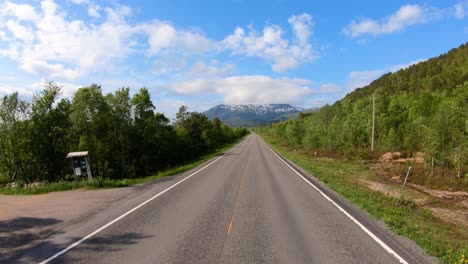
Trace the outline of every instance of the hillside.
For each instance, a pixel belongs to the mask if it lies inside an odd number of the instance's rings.
[[[271,123],[285,120],[296,117],[298,113],[302,111],[302,108],[292,106],[288,104],[274,104],[254,105],[250,104],[246,105],[228,105],[220,104],[204,112],[207,117],[211,119],[218,117],[223,122],[232,126],[240,126],[249,127]]]
[[[397,95],[404,92],[413,93],[428,92],[446,90],[452,89],[468,80],[468,42],[456,48],[452,49],[447,53],[420,63],[411,66],[394,73],[388,73],[375,80],[365,87],[359,88],[348,95],[345,99],[353,100],[357,100],[362,97],[369,96],[375,91],[381,95]]]
[[[367,86],[357,89],[332,105],[324,106],[317,112],[297,120],[290,120],[276,124],[269,128],[263,128],[263,132],[286,140],[293,145],[301,145],[310,149],[324,149],[340,153],[349,158],[365,158],[371,145],[372,123],[372,93],[376,94],[375,150],[379,153],[390,151],[399,151],[410,157],[421,151],[424,156],[425,168],[424,175],[442,177],[449,176],[468,177],[468,45],[464,44],[447,53],[393,73],[387,73]]]

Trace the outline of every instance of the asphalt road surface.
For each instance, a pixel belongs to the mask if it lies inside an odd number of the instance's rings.
[[[9,262],[90,263],[407,263],[425,263],[422,257],[408,250],[399,239],[377,225],[362,213],[299,169],[289,165],[269,148],[259,136],[253,134],[232,150],[192,171],[142,189],[138,197],[123,201],[103,211],[95,217],[81,221],[24,252],[7,260]]]

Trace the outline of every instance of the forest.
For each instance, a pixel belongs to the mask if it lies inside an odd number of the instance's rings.
[[[432,175],[437,167],[459,177],[468,177],[468,86],[468,45],[464,44],[448,53],[411,66],[394,73],[388,73],[364,87],[357,89],[332,105],[326,105],[316,112],[303,114],[297,119],[285,121],[258,129],[260,133],[286,140],[289,144],[312,149],[337,152],[351,159],[367,159],[370,153],[372,133],[373,95],[375,95],[375,152],[380,153],[391,151],[400,151],[410,157],[423,152],[428,175]]]
[[[7,182],[54,182],[71,178],[72,171],[65,158],[68,152],[77,151],[89,151],[93,176],[111,179],[133,178],[151,175],[161,170],[189,162],[225,144],[231,143],[247,134],[247,129],[229,127],[216,118],[210,121],[205,115],[197,112],[189,112],[185,105],[180,108],[175,120],[171,123],[167,117],[157,112],[147,89],[142,88],[132,96],[128,87],[121,88],[113,93],[103,95],[101,87],[95,84],[79,89],[71,99],[61,98],[61,88],[55,82],[47,82],[42,91],[34,96],[31,102],[23,101],[16,92],[0,98],[0,178]]]

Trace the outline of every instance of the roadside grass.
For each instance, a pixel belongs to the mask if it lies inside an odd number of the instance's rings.
[[[159,172],[154,175],[140,178],[122,179],[94,178],[92,182],[88,182],[87,180],[71,181],[63,181],[47,183],[35,187],[27,188],[18,187],[14,188],[10,188],[0,187],[0,194],[15,195],[19,195],[40,194],[58,191],[63,191],[82,188],[91,189],[101,189],[110,188],[127,187],[148,182],[168,176],[175,175],[190,170],[207,161],[225,152],[246,138],[244,137],[231,143],[223,145],[193,161],[189,163],[164,170]]]
[[[374,218],[384,221],[396,234],[404,236],[416,242],[430,255],[437,257],[444,263],[468,263],[465,257],[468,253],[468,227],[447,222],[435,216],[430,210],[420,207],[406,195],[402,198],[393,198],[368,188],[359,183],[359,179],[365,179],[369,180],[376,179],[377,175],[362,163],[330,158],[315,157],[303,149],[287,145],[287,143],[265,135],[260,135],[281,154],[315,176],[329,187],[342,195],[354,204],[371,214]]]

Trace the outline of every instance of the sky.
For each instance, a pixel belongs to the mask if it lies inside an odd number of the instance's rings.
[[[62,87],[62,96],[71,99],[76,89],[96,83],[101,86],[104,93],[110,93],[122,87],[130,87],[133,94],[145,86],[150,92],[156,110],[173,118],[179,107],[185,105],[192,111],[205,111],[217,104],[251,104],[286,103],[305,108],[313,108],[334,103],[356,88],[364,86],[387,72],[393,72],[444,53],[468,41],[468,0],[389,1],[285,0],[136,0],[132,1],[114,0],[55,0],[0,1],[0,96],[16,92],[29,100],[43,88],[46,81],[54,81]]]

